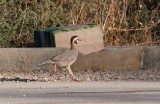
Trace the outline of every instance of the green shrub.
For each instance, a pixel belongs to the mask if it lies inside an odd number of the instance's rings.
[[[118,46],[121,45],[157,45],[153,43],[160,43],[160,5],[157,0],[141,0],[143,1],[135,0],[115,0],[117,1],[111,0],[0,0],[0,16],[1,14],[0,23],[0,47],[15,47],[11,43],[12,39],[13,40],[17,41],[17,39],[24,41],[33,41],[33,31],[36,29],[42,30],[51,27],[55,27],[67,25],[85,24],[96,24],[101,26],[104,34],[104,40],[105,46],[114,45]],[[21,39],[25,37],[27,39]]]

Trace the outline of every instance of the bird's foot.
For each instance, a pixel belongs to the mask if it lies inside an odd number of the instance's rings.
[[[55,75],[56,74],[50,73],[49,76],[54,77]]]
[[[74,77],[73,80],[78,82],[82,82],[82,80],[77,79],[79,78]]]
[[[56,73],[49,73],[48,76],[51,77],[56,78]]]

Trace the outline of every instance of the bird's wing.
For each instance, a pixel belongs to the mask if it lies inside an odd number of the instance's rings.
[[[74,54],[75,53],[71,50],[67,50],[63,52],[62,53],[52,58],[51,59],[51,60],[56,62],[59,61],[63,61],[67,60],[72,59],[72,58]]]
[[[51,60],[57,63],[57,65],[61,66],[65,66],[70,65],[77,59],[78,54],[78,50],[68,50],[52,58]]]
[[[66,49],[63,51],[54,56],[50,60],[52,60],[52,61],[57,61],[55,60],[56,59],[56,57],[59,57],[60,54],[64,53],[65,51],[67,51],[68,49]],[[55,59],[54,58],[55,58]],[[57,60],[58,61],[58,60]]]

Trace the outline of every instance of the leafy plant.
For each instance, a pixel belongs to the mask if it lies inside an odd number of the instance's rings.
[[[125,45],[129,46],[136,45],[160,45],[160,3],[156,0],[0,0],[0,16],[1,14],[0,23],[0,47],[15,47],[14,45],[10,44],[13,40],[18,41],[33,42],[33,32],[35,29],[42,30],[51,27],[57,27],[66,25],[87,24],[96,24],[101,26],[104,34],[104,42],[105,46],[118,46]]]

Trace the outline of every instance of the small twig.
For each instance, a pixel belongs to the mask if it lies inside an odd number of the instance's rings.
[[[75,24],[77,24],[79,18],[84,7],[84,3],[83,3],[80,10],[79,15],[77,17]]]
[[[27,7],[27,0],[25,0],[25,9],[23,18],[21,27],[19,35],[18,39],[19,38],[20,38],[22,34],[24,23],[26,17]]]
[[[114,1],[111,0],[111,3],[109,7],[108,13],[106,17],[105,21],[102,27],[102,31],[104,31],[108,20],[108,18],[112,11],[111,11],[113,7],[112,6],[114,5]]]
[[[160,45],[160,42],[147,42],[138,44],[136,45],[140,46],[146,45],[153,44],[157,45],[155,44]]]
[[[75,22],[73,16],[72,9],[71,12],[72,24],[75,25]]]
[[[123,5],[123,10],[122,15],[120,21],[119,27],[123,26],[122,25],[123,20],[126,19],[126,13],[127,9],[126,5]],[[125,3],[125,2],[124,1],[124,3]]]
[[[121,29],[113,28],[109,30],[123,31],[139,31],[146,30],[146,28],[134,29]],[[155,26],[159,24],[160,22],[159,20],[158,22],[152,25],[147,27],[147,29],[150,29]]]
[[[105,5],[101,6],[102,8],[103,6],[101,14],[101,19],[100,24],[102,25],[103,24],[102,20],[103,21],[104,12],[106,7],[106,1],[108,0],[106,0],[102,3]]]

